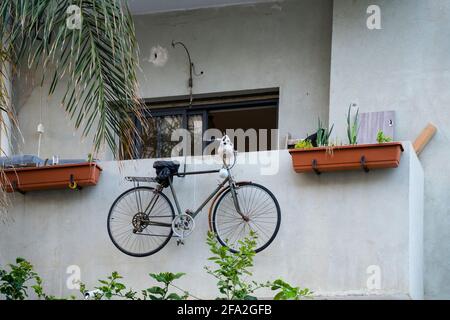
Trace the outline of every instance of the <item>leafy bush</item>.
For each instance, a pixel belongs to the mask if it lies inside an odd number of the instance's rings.
[[[297,300],[304,297],[310,297],[312,293],[309,289],[302,289],[298,287],[293,287],[281,279],[270,282],[260,283],[247,279],[252,276],[251,269],[254,265],[253,261],[255,254],[257,236],[252,232],[249,237],[239,242],[240,246],[237,253],[233,253],[226,247],[219,244],[214,234],[210,232],[207,239],[207,243],[213,256],[208,259],[216,264],[216,268],[205,266],[206,272],[217,279],[217,285],[220,295],[217,299],[238,300],[255,300],[255,292],[262,288],[269,288],[273,291],[276,291],[274,300]],[[174,285],[173,282],[186,274],[166,272],[156,274],[152,273],[148,275],[162,285],[141,290],[141,295],[121,282],[122,277],[115,271],[105,280],[97,280],[100,284],[92,290],[87,290],[86,285],[80,282],[80,292],[86,299],[100,300],[116,298],[130,300],[184,300],[190,296],[197,299],[186,291]],[[29,262],[21,258],[16,258],[16,264],[9,264],[11,271],[0,270],[0,294],[4,295],[8,300],[25,300],[28,296],[28,283],[35,283],[31,287],[39,298],[48,300],[55,299],[62,299],[47,295],[43,292],[42,281]],[[181,291],[181,295],[169,291],[171,287]]]
[[[379,130],[377,134],[377,142],[379,143],[383,143],[392,142],[393,139],[391,137],[384,135],[383,131],[381,130]]]
[[[298,287],[293,287],[284,281],[280,279],[274,281],[271,285],[271,289],[275,291],[280,290],[274,297],[274,300],[298,300],[302,297],[310,297],[313,293],[307,288],[302,289]]]
[[[251,295],[260,287],[256,282],[246,282],[243,277],[252,275],[249,269],[253,266],[253,258],[255,254],[254,249],[256,245],[256,237],[253,233],[250,237],[239,242],[240,246],[238,253],[233,253],[226,247],[219,244],[213,232],[208,233],[207,243],[213,256],[208,259],[217,265],[217,269],[212,269],[211,267],[205,266],[207,273],[218,279],[217,286],[221,295],[218,299],[233,300],[257,299]]]
[[[24,300],[28,295],[27,290],[28,288],[27,283],[33,280],[39,279],[38,275],[33,270],[33,266],[29,262],[22,258],[16,258],[16,264],[9,264],[10,271],[0,270],[0,293],[5,296],[6,300]]]
[[[163,283],[164,287],[155,286],[145,290],[143,290],[144,299],[149,298],[152,300],[184,300],[188,298],[190,294],[186,291],[184,291],[182,296],[175,293],[169,293],[169,286],[175,286],[171,283],[175,280],[186,274],[183,273],[176,273],[176,274],[168,272],[165,272],[157,274],[148,274],[158,282]],[[182,290],[177,287],[177,289]]]
[[[80,286],[80,292],[86,299],[95,300],[101,300],[114,298],[118,298],[128,300],[180,300],[187,299],[190,293],[183,291],[182,297],[175,293],[169,293],[169,286],[175,286],[171,283],[175,280],[178,279],[184,275],[184,273],[177,273],[175,274],[167,272],[156,274],[151,273],[150,276],[158,282],[163,283],[164,287],[154,286],[141,291],[141,297],[137,292],[127,288],[124,284],[117,280],[124,278],[118,274],[115,270],[111,275],[107,277],[107,280],[98,280],[101,285],[93,288],[95,290],[87,290],[85,284],[81,283]]]
[[[31,287],[39,299],[53,300],[58,299],[64,299],[62,298],[58,298],[45,294],[42,285],[43,284],[42,280],[33,269],[33,265],[25,259],[18,257],[16,260],[16,264],[8,264],[10,271],[0,269],[0,293],[8,300],[23,300],[28,297],[28,284],[34,282],[35,284],[31,286]]]
[[[125,285],[117,280],[124,278],[115,271],[111,275],[107,277],[107,280],[97,280],[101,285],[95,288],[95,290],[87,290],[84,283],[80,283],[80,291],[83,295],[86,298],[94,300],[110,299],[115,297],[133,300],[137,299],[136,297],[137,293],[131,289],[127,289]]]
[[[217,286],[221,295],[216,299],[227,300],[257,300],[254,294],[258,289],[265,288],[270,288],[275,291],[281,290],[274,297],[278,300],[299,299],[302,297],[307,297],[311,295],[310,289],[301,289],[297,287],[293,287],[280,279],[273,282],[268,281],[263,283],[247,280],[248,277],[252,276],[251,268],[253,267],[253,260],[255,253],[257,235],[252,231],[249,237],[239,242],[239,252],[233,253],[226,247],[219,244],[213,232],[208,233],[208,234],[207,243],[213,256],[208,259],[214,262],[218,268],[214,269],[205,265],[206,272],[217,279]]]

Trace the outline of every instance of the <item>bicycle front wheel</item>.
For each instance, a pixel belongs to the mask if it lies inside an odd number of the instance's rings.
[[[228,247],[232,252],[236,252],[239,248],[239,242],[249,236],[252,231],[257,235],[255,252],[259,252],[268,247],[275,238],[279,230],[281,219],[281,214],[278,202],[274,195],[266,188],[258,184],[249,182],[250,183],[238,183],[236,190],[237,200],[244,218],[237,212],[231,189],[227,189],[219,198],[213,211],[212,220],[212,226],[215,233],[220,244]]]
[[[173,207],[167,196],[151,187],[136,187],[126,191],[117,198],[110,209],[107,222],[108,233],[113,243],[119,250],[128,255],[136,257],[142,257],[154,254],[163,248],[172,237],[172,222],[175,216]]]

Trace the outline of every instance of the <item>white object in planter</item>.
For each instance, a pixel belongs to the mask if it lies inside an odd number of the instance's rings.
[[[395,111],[383,111],[381,112],[376,112],[360,113],[359,118],[359,127],[358,138],[357,140],[358,144],[368,144],[377,143],[377,134],[379,130],[383,131],[383,134],[394,139],[395,119]]]
[[[39,158],[40,154],[41,144],[42,136],[45,131],[44,126],[42,123],[39,123],[37,127],[37,131],[39,135],[38,142],[38,146],[37,155]]]

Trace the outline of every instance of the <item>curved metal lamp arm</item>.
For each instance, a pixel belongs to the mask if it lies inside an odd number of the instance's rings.
[[[201,71],[198,75],[195,71],[195,66],[193,62],[192,61],[190,53],[187,47],[183,42],[177,41],[178,42],[172,41],[172,47],[174,48],[178,45],[182,46],[184,49],[187,55],[189,66],[189,77],[188,82],[189,92],[190,96],[189,107],[192,107],[193,97],[193,74],[197,76],[202,75],[203,75],[203,71]]]

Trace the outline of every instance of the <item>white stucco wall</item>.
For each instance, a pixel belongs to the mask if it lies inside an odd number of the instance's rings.
[[[422,169],[408,142],[404,143],[405,149],[399,168],[367,172],[362,171],[321,174],[298,174],[293,171],[290,154],[286,150],[249,154],[253,156],[259,155],[258,162],[246,163],[242,153],[234,171],[237,180],[252,180],[269,188],[278,199],[282,213],[281,225],[278,236],[268,248],[255,256],[255,278],[262,281],[281,277],[291,283],[312,289],[318,295],[327,297],[365,295],[401,298],[422,298],[422,272],[415,272],[421,268],[421,212],[420,208]],[[177,284],[201,298],[216,297],[215,281],[202,269],[210,255],[205,243],[207,227],[207,208],[198,216],[195,231],[183,247],[177,247],[174,239],[160,252],[150,257],[134,258],[123,254],[113,246],[106,230],[107,215],[114,198],[133,185],[123,180],[123,175],[153,175],[152,160],[125,161],[120,171],[116,162],[102,162],[103,171],[98,185],[78,191],[63,190],[30,192],[24,195],[16,194],[10,212],[11,222],[0,225],[0,262],[13,261],[18,255],[29,259],[43,277],[47,292],[59,295],[77,294],[66,287],[68,265],[75,265],[81,268],[81,280],[92,287],[96,280],[115,270],[126,277],[126,283],[137,289],[151,286],[147,273],[167,271],[188,273]],[[175,178],[174,183],[183,208],[194,208],[214,189],[219,179],[217,174]],[[369,266],[378,266],[380,285],[378,290],[368,290],[367,282],[371,274],[367,273]],[[188,170],[214,168],[218,166],[201,163],[188,166]],[[274,171],[267,171],[265,164],[269,159]],[[261,175],[263,171],[277,174]],[[264,291],[259,296],[269,296]]]
[[[289,0],[278,2],[157,14],[135,16],[135,23],[140,52],[141,70],[139,74],[140,91],[143,98],[187,95],[188,65],[184,49],[171,47],[172,40],[182,41],[188,46],[198,71],[203,70],[205,75],[194,79],[194,93],[206,93],[280,87],[279,120],[280,138],[289,132],[295,136],[302,136],[315,130],[318,116],[327,121],[328,116],[329,82],[331,44],[332,2],[328,0]],[[48,158],[57,153],[60,157],[85,158],[91,150],[91,138],[81,142],[80,133],[74,133],[73,126],[60,106],[61,89],[52,97],[47,97],[46,89],[30,88],[41,80],[39,76],[23,70],[16,87],[16,100],[24,143],[19,143],[19,152],[36,154],[38,137],[36,130],[40,117],[41,96],[43,115],[42,120],[46,130],[42,142],[42,156]],[[169,59],[165,67],[156,67],[148,61],[151,47],[160,45],[168,50]]]
[[[350,103],[355,101],[363,112],[390,110],[395,110],[396,114],[395,131],[397,140],[414,140],[426,124],[431,120],[438,128],[438,133],[420,156],[425,174],[425,222],[424,226],[425,246],[425,295],[429,298],[450,298],[450,199],[448,195],[450,165],[448,161],[450,152],[447,147],[450,135],[450,115],[448,106],[450,102],[450,60],[448,56],[450,49],[450,27],[448,20],[450,13],[450,2],[443,0],[424,1],[420,0],[392,0],[388,1],[372,0],[339,0],[334,2],[332,56],[330,94],[330,122],[335,124],[336,134],[345,138],[345,116]],[[366,27],[367,7],[375,4],[381,7],[381,30],[370,30]]]
[[[198,69],[205,71],[205,76],[195,79],[195,93],[203,93],[271,87],[280,87],[280,135],[288,132],[302,136],[315,128],[318,115],[325,120],[328,116],[328,96],[330,104],[329,115],[330,123],[335,123],[335,133],[345,138],[345,116],[349,102],[356,102],[363,111],[396,110],[396,140],[413,140],[429,120],[438,126],[438,133],[420,158],[425,174],[424,226],[425,248],[425,293],[427,298],[450,298],[450,232],[448,185],[449,177],[447,160],[450,155],[445,143],[449,140],[449,112],[446,106],[449,100],[450,68],[448,60],[450,28],[447,21],[450,14],[450,4],[443,0],[424,1],[418,0],[365,1],[336,0],[332,9],[331,1],[289,0],[276,3],[141,16],[136,18],[137,33],[140,45],[143,71],[139,76],[143,98],[186,94],[187,66],[184,53],[180,48],[171,49],[171,39],[184,41],[189,47]],[[60,92],[48,99],[43,90],[44,124],[46,128],[42,148],[42,157],[50,157],[54,154],[69,158],[84,158],[91,150],[90,140],[82,141],[59,106]],[[18,117],[25,143],[19,143],[19,152],[36,153],[38,137],[36,127],[39,120],[40,90],[21,83],[16,88]],[[47,212],[59,212],[61,205],[66,198],[64,193],[50,192],[55,199],[47,203],[48,192],[23,199],[24,204],[30,198]],[[88,191],[106,203],[98,210],[94,200],[84,207],[84,198],[78,198],[83,208],[79,228],[90,219],[88,212],[104,212],[113,195]],[[157,68],[147,62],[151,47],[159,44],[169,49],[169,61],[165,67]],[[381,6],[382,30],[367,30],[366,25],[366,10],[369,4],[377,4]],[[41,228],[55,230],[41,241],[46,253],[51,252],[58,256],[63,247],[52,248],[51,238],[60,234],[42,212],[38,215],[45,222]],[[313,215],[318,205],[306,206],[312,224],[324,225],[333,222]],[[49,273],[52,262],[62,270],[73,258],[44,262],[39,268]],[[108,261],[83,259],[83,264],[93,269],[96,263],[105,263],[91,279],[103,275]],[[328,186],[340,186],[348,176],[338,174],[326,179]],[[326,274],[321,270],[308,285],[317,290],[318,278]],[[16,256],[24,249],[27,253],[29,244],[23,243],[16,248]],[[302,180],[299,195],[303,196],[305,182],[310,182],[309,178],[295,178]],[[312,199],[319,197],[322,186],[308,194]],[[409,274],[420,274],[420,266],[415,263]],[[333,292],[340,287],[335,283],[322,290]],[[92,255],[108,255],[87,246]],[[415,192],[409,190],[409,203],[416,201]],[[315,230],[328,238],[329,228]],[[65,285],[55,274],[54,281],[60,281],[59,289]],[[97,228],[104,228],[103,221],[97,220]],[[66,240],[67,246],[82,246]],[[32,82],[32,74],[21,74]],[[19,200],[17,210],[25,210]],[[332,42],[332,48],[330,81],[330,49]],[[8,241],[20,241],[10,235]],[[138,263],[142,271],[145,263]],[[53,219],[64,219],[58,215]]]

